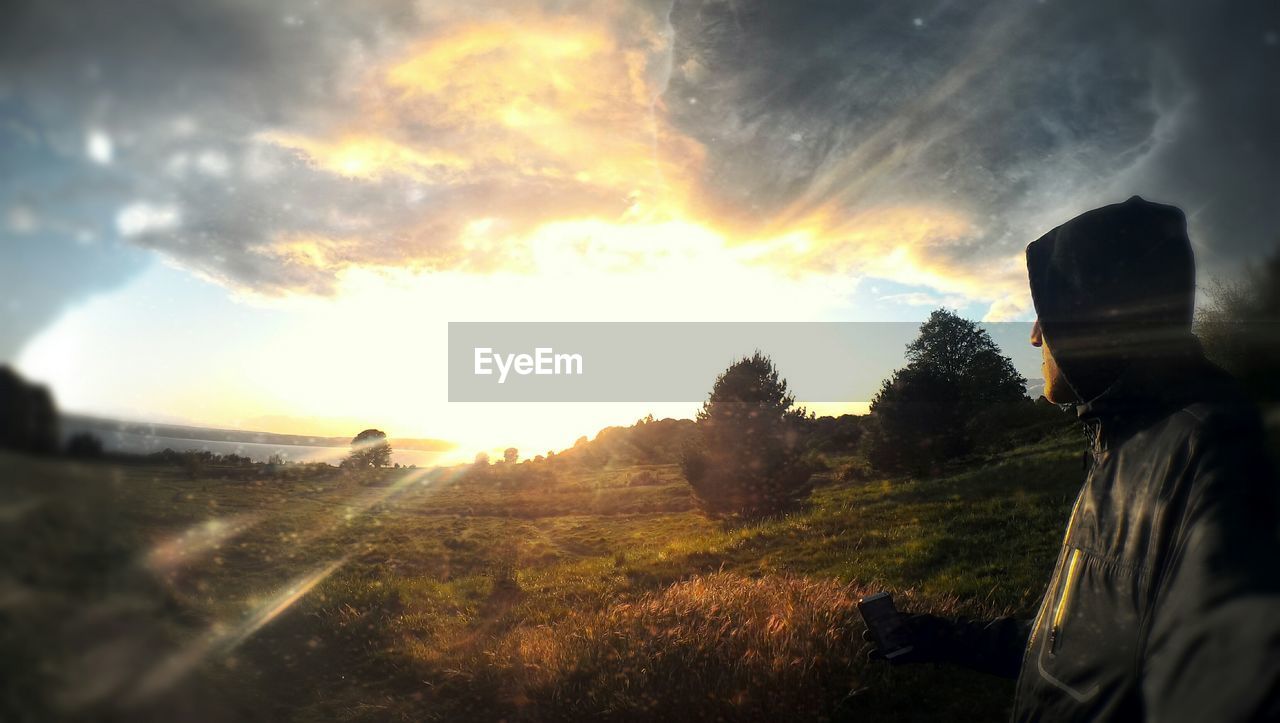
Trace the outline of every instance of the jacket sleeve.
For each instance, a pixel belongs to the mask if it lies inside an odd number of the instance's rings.
[[[1032,621],[1003,617],[988,621],[960,620],[952,623],[952,635],[949,645],[948,657],[951,662],[968,668],[1010,679],[1018,677]]]
[[[930,662],[955,664],[982,672],[1013,679],[1018,676],[1031,625],[1030,621],[1020,620],[1010,617],[1003,617],[992,620],[959,620],[925,614],[909,616],[907,622],[917,650],[903,662]]]
[[[1277,523],[1276,481],[1258,434],[1246,433],[1201,440],[1192,450],[1186,503],[1179,529],[1172,541],[1172,552],[1157,585],[1143,662],[1142,691],[1148,719],[1163,721],[1243,721],[1280,719],[1280,528]]]

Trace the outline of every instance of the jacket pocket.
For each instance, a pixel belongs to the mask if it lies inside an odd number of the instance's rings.
[[[1061,591],[1051,617],[1049,634],[1047,646],[1049,655],[1053,657],[1056,653],[1063,625],[1068,612],[1072,593],[1077,583],[1079,572],[1081,551],[1075,547],[1071,552]]]
[[[1098,640],[1079,640],[1064,649],[1063,640],[1065,628],[1072,623],[1073,602],[1078,596],[1081,575],[1085,564],[1085,556],[1079,548],[1072,548],[1068,557],[1056,601],[1049,612],[1046,637],[1038,654],[1036,664],[1041,678],[1079,703],[1089,701],[1099,692],[1100,686],[1096,676],[1087,674],[1093,666],[1089,660],[1098,650]],[[1086,634],[1086,638],[1094,637]]]

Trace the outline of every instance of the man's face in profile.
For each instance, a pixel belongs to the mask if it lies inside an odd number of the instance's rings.
[[[1042,375],[1045,383],[1043,394],[1051,402],[1058,404],[1068,403],[1076,401],[1074,393],[1066,381],[1051,352],[1050,348],[1045,339],[1038,318],[1033,326],[1030,339],[1032,345],[1041,349],[1042,353]]]

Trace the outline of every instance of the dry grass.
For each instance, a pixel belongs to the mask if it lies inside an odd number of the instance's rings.
[[[629,602],[616,603],[598,611],[572,613],[559,623],[517,630],[488,656],[491,674],[506,682],[511,698],[535,709],[539,718],[648,719],[667,715],[705,719],[760,719],[774,716],[827,718],[840,700],[857,687],[862,627],[854,606],[862,591],[853,585],[788,576],[755,579],[723,572],[692,578]]]

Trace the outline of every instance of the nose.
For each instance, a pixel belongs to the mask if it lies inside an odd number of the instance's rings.
[[[1031,332],[1030,341],[1031,345],[1038,348],[1042,346],[1043,342],[1043,335],[1038,318],[1034,323]]]

